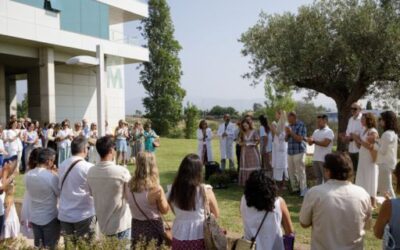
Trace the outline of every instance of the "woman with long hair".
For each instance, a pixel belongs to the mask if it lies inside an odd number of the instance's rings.
[[[280,190],[282,190],[284,186],[284,182],[288,177],[288,156],[287,152],[288,148],[288,144],[285,139],[286,135],[285,131],[285,127],[288,125],[286,111],[277,111],[275,115],[277,122],[272,122],[271,130],[273,137],[272,158],[273,178],[277,183]]]
[[[50,123],[47,128],[46,134],[47,142],[47,144],[43,147],[46,148],[51,148],[57,151],[57,145],[55,141],[55,128],[56,124],[54,123]]]
[[[260,127],[259,131],[260,139],[260,147],[261,161],[262,169],[265,169],[270,177],[272,177],[271,157],[272,151],[272,143],[273,145],[272,133],[270,127],[268,123],[268,119],[263,115],[259,116]]]
[[[268,250],[284,250],[282,226],[286,235],[293,234],[294,230],[291,220],[289,211],[284,199],[278,196],[277,192],[277,188],[274,181],[268,176],[266,170],[258,170],[253,172],[252,172],[246,183],[244,194],[241,200],[241,204],[240,208],[246,240],[251,240],[254,236],[255,238],[257,249]],[[258,235],[256,236],[258,229],[260,229]]]
[[[19,172],[18,171],[17,158],[4,164],[1,172],[2,178],[2,187],[5,193],[4,208],[5,208],[4,219],[4,225],[1,231],[1,239],[15,238],[19,235],[20,231],[20,224],[14,201],[15,187],[16,181],[15,179]]]
[[[199,124],[199,128],[197,129],[198,149],[198,154],[200,158],[204,165],[209,161],[213,161],[212,146],[211,141],[212,143],[212,132],[207,123],[206,120],[201,120]]]
[[[129,188],[126,192],[132,215],[131,235],[132,245],[133,249],[137,243],[144,239],[148,242],[155,240],[157,241],[157,245],[161,245],[163,241],[164,223],[163,224],[162,214],[166,214],[169,210],[169,206],[164,191],[159,182],[159,175],[155,157],[154,154],[147,152],[140,152],[137,156],[136,168],[134,174],[129,183]]]
[[[379,171],[378,166],[376,163],[376,158],[377,152],[374,146],[376,141],[379,137],[378,132],[376,129],[376,121],[375,116],[371,113],[366,113],[362,115],[361,122],[363,126],[364,130],[361,136],[356,134],[351,134],[358,147],[360,148],[358,165],[355,184],[359,186],[363,187],[369,194],[371,198],[371,203],[373,207],[376,207],[376,200],[378,184],[378,177]]]
[[[379,125],[384,131],[381,136],[380,140],[375,145],[378,151],[377,162],[379,168],[378,189],[378,193],[382,196],[388,195],[389,197],[394,198],[395,194],[392,183],[392,173],[395,168],[397,162],[398,142],[398,131],[397,117],[395,113],[391,111],[386,111],[381,114],[379,120]]]
[[[259,151],[257,147],[260,141],[260,138],[256,130],[253,129],[252,121],[251,123],[245,118],[241,123],[241,132],[239,140],[241,147],[241,158],[240,156],[241,161],[239,175],[239,185],[244,187],[248,178],[252,172],[261,168],[260,156]]]
[[[31,200],[29,195],[27,191],[25,189],[24,196],[24,197],[21,210],[21,218],[20,222],[21,226],[21,233],[26,237],[30,239],[33,239],[33,231],[31,226],[30,225],[31,218],[30,211],[30,204]],[[34,148],[30,154],[30,156],[27,165],[27,172],[37,167],[38,163],[38,156],[41,149],[42,148]]]
[[[205,249],[204,234],[205,206],[204,201],[207,200],[211,212],[215,217],[219,217],[219,211],[217,202],[211,186],[202,184],[202,171],[203,165],[199,156],[193,154],[189,154],[182,160],[177,174],[171,188],[168,199],[172,209],[175,214],[172,231],[173,235],[172,250],[183,250],[190,249],[194,250],[201,249],[201,250]]]

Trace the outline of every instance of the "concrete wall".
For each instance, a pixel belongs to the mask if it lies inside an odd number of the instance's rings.
[[[96,84],[95,68],[85,68],[77,66],[60,65],[56,65],[55,71],[56,112],[56,121],[59,122],[66,118],[73,122],[80,121],[85,118],[92,122],[97,122]],[[111,127],[115,126],[118,120],[125,117],[124,73],[124,68],[122,64],[115,66],[108,66],[107,71],[109,78],[106,91],[106,120],[108,120]]]

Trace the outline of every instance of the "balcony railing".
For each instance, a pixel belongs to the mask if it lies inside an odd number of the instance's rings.
[[[139,37],[135,35],[127,35],[122,32],[114,30],[110,30],[109,35],[109,40],[113,42],[121,43],[122,44],[126,44],[134,46],[141,46]]]

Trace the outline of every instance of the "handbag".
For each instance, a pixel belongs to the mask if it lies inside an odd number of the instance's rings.
[[[152,144],[153,144],[153,147],[158,148],[156,147],[160,147],[160,140],[159,139],[155,139]]]
[[[293,232],[292,234],[286,235],[283,236],[284,249],[287,250],[293,250],[294,248],[295,235]]]
[[[250,241],[245,239],[244,237],[239,239],[235,240],[232,247],[232,250],[255,250],[256,248],[256,244],[255,242],[257,237],[266,218],[268,214],[268,211],[266,211],[264,216],[259,227],[258,228],[256,233],[254,237],[252,237]]]
[[[396,249],[397,246],[395,240],[393,236],[390,232],[390,228],[389,224],[386,224],[385,229],[384,227],[383,242],[382,240],[383,249]]]
[[[204,185],[203,185],[201,189],[203,197],[204,207],[204,235],[205,249],[208,250],[223,250],[227,249],[227,238],[224,232],[220,227],[217,222],[215,217],[211,212],[209,208],[209,205]]]
[[[165,244],[168,246],[172,246],[172,241],[173,237],[172,234],[172,230],[168,223],[167,224],[163,216],[160,213],[160,217],[163,222],[163,223],[165,226],[164,230],[161,232],[159,232],[161,235]],[[159,230],[159,227],[153,223],[154,222],[150,219],[148,217],[141,208],[136,200],[134,193],[132,191],[132,195],[135,203],[137,207],[142,214],[146,219],[146,220],[150,222],[153,227],[157,230]]]

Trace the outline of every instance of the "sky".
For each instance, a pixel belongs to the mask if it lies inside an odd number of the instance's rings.
[[[171,11],[171,15],[175,28],[175,37],[180,43],[183,49],[180,53],[183,75],[181,79],[182,86],[187,92],[185,103],[189,101],[204,109],[208,109],[215,105],[233,106],[240,111],[251,109],[254,102],[264,103],[264,89],[262,85],[251,87],[250,80],[241,78],[243,74],[249,71],[248,58],[244,58],[241,54],[242,44],[237,41],[243,32],[255,24],[261,11],[271,14],[275,13],[296,12],[299,6],[312,3],[312,0],[252,0],[248,1],[238,0],[203,0],[199,1],[167,0]],[[143,87],[138,84],[138,71],[135,65],[128,65],[126,69],[126,107],[128,115],[138,109],[142,111],[141,100],[145,95]],[[335,109],[333,100],[324,96],[320,96],[315,100],[316,104]],[[135,23],[127,24],[126,31],[139,33],[134,30]],[[305,93],[294,94],[295,99],[301,100]]]

